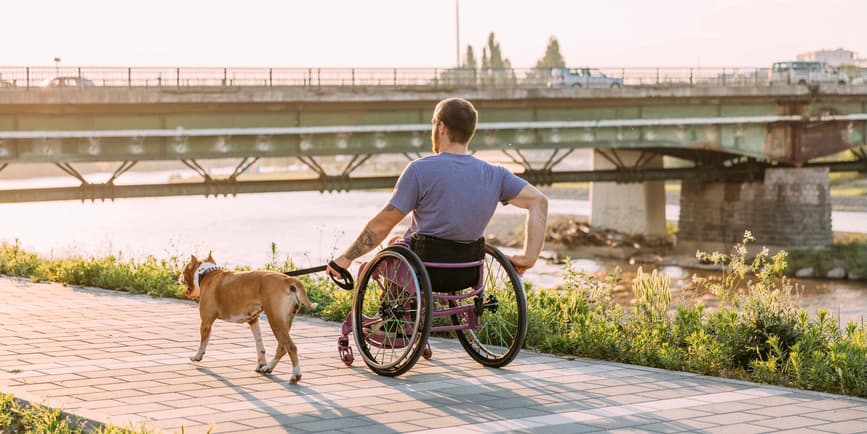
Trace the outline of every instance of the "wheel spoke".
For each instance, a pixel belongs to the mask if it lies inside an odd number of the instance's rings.
[[[411,367],[418,360],[429,330],[430,312],[427,307],[431,302],[429,286],[421,287],[415,270],[423,270],[423,265],[411,251],[403,248],[389,247],[376,255],[367,265],[359,278],[359,291],[353,302],[354,321],[353,328],[356,343],[365,362],[376,373],[389,376],[399,375]],[[361,318],[360,311],[373,320],[365,322]]]
[[[476,314],[481,328],[463,330],[457,334],[462,345],[474,359],[487,366],[500,367],[509,363],[517,354],[522,346],[526,327],[526,306],[520,279],[506,257],[493,247],[488,247],[484,263],[484,290],[481,296],[483,309]],[[457,319],[453,317],[453,321],[458,325]]]

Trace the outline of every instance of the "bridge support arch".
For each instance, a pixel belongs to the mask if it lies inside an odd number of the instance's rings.
[[[641,234],[651,238],[664,238],[666,233],[665,198],[664,181],[647,181],[643,182],[631,183],[592,182],[590,191],[591,213],[590,217],[591,225],[601,228],[611,229],[630,234]],[[663,160],[661,156],[639,151],[606,151],[597,149],[593,151],[593,170],[663,169]]]
[[[829,178],[829,169],[825,167],[766,169],[763,180],[752,182],[704,182],[689,180],[682,180],[681,199],[677,248],[683,252],[696,250],[728,252],[735,243],[741,241],[745,230],[750,230],[759,246],[766,246],[773,250],[784,249],[825,248],[833,243]]]

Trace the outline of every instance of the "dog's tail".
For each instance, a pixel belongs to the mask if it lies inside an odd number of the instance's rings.
[[[307,309],[311,311],[316,309],[317,305],[316,303],[312,303],[309,298],[306,290],[303,284],[297,279],[293,278],[289,278],[290,291],[294,292],[299,300]]]

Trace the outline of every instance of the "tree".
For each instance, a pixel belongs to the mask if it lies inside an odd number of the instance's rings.
[[[565,60],[560,52],[559,43],[556,37],[550,35],[548,42],[544,57],[543,57],[537,61],[535,68],[538,69],[565,68],[566,66]]]
[[[488,37],[487,44],[483,49],[481,76],[483,84],[491,84],[496,85],[510,83],[514,81],[514,74],[509,60],[503,56],[499,43],[496,40],[495,35],[492,31]]]
[[[472,45],[468,45],[466,51],[466,58],[462,67],[466,69],[471,69],[475,70],[478,66],[475,58],[474,51]]]
[[[443,71],[439,77],[440,82],[437,84],[447,87],[459,88],[460,87],[475,87],[477,79],[477,63],[472,45],[467,45],[466,57],[462,65],[457,68],[453,68]]]
[[[499,44],[496,40],[495,35],[492,31],[488,37],[487,48],[490,56],[489,61],[489,65],[491,69],[504,69],[512,66],[508,59],[503,57]]]

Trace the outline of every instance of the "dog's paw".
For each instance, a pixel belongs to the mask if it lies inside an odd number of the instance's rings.
[[[290,380],[290,384],[297,384],[301,379],[301,375],[299,374],[297,375],[293,375]]]
[[[194,362],[197,362],[202,360],[202,355],[196,354],[194,354],[194,355],[190,357],[190,360]]]
[[[263,365],[256,368],[256,372],[257,372],[264,375],[269,375],[271,374],[273,369],[268,367],[267,365]]]

